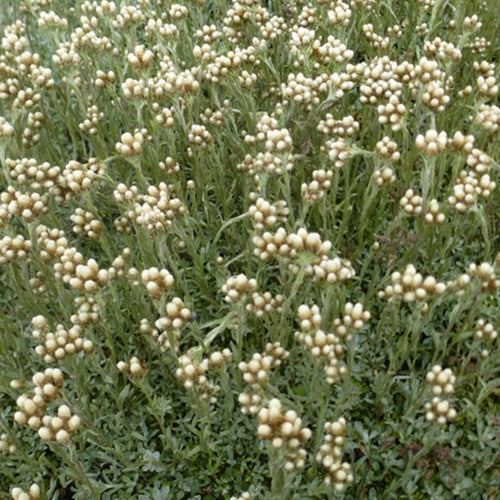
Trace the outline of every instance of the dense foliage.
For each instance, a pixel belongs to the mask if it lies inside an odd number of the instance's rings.
[[[344,498],[494,498],[498,496],[498,377],[497,319],[499,315],[500,260],[498,226],[499,121],[495,0],[290,0],[200,0],[177,4],[170,0],[100,1],[4,0],[0,16],[0,488],[6,498],[271,499]]]

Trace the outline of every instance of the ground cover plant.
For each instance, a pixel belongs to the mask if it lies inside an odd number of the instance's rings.
[[[181,4],[168,0],[3,0],[0,19],[0,497],[19,499],[125,499],[494,498],[498,496],[498,365],[499,269],[498,218],[499,122],[495,1],[453,0],[189,1]]]

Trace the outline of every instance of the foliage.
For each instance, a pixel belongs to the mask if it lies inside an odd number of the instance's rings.
[[[495,77],[495,67],[481,71],[473,63],[498,61],[494,1],[468,0],[313,2],[186,1],[187,12],[164,0],[100,2],[7,1],[0,14],[3,37],[0,55],[0,384],[0,434],[8,449],[0,452],[0,491],[39,484],[42,498],[220,499],[248,491],[253,498],[493,498],[497,496],[498,350],[495,339],[478,338],[478,320],[494,323],[499,314],[499,208],[494,182],[498,173],[498,88],[481,89],[480,77]],[[19,395],[33,390],[32,376],[52,365],[61,369],[65,380],[57,399],[46,404],[51,415],[64,403],[82,423],[67,443],[41,439],[35,430],[14,421]],[[303,469],[286,473],[283,451],[257,436],[257,416],[243,414],[237,397],[243,392],[260,393],[264,407],[273,397],[298,415],[313,434],[304,446],[308,454]],[[346,370],[333,384],[326,382],[325,359],[316,358],[296,338],[299,305],[319,306],[323,331],[335,332],[347,304],[360,302],[371,317],[350,339],[340,337]],[[280,227],[290,236],[303,228],[332,243],[327,258],[339,258],[356,273],[333,284],[312,278],[322,260],[317,247],[264,260],[257,256],[255,239]],[[68,329],[77,323],[77,297],[96,304],[99,320],[82,325],[82,336],[92,342],[93,353],[79,352],[50,363],[37,355],[32,318],[44,315],[52,333],[59,323]],[[76,248],[85,263],[94,258],[107,278],[91,292],[74,280],[79,270],[56,270],[59,256],[43,257],[48,248],[40,236],[41,226],[63,230],[67,248]],[[350,463],[355,480],[341,491],[323,482],[327,471],[315,459],[324,439],[324,424],[344,417],[348,422],[341,460]],[[452,401],[458,416],[443,426],[427,420],[424,404],[433,398],[425,375],[435,364],[451,368],[457,379]],[[408,264],[446,286],[442,293],[427,292],[424,300],[403,300],[386,292],[395,271],[403,273]],[[277,341],[290,355],[253,389],[244,380],[239,364]],[[179,373],[183,354],[196,366],[227,348],[233,361],[208,371],[209,382],[217,386],[216,401],[199,380],[189,389],[187,372]],[[236,300],[224,300],[223,286],[242,273],[257,283],[257,292],[283,297],[261,318],[249,309],[254,289],[246,281]],[[174,297],[180,297],[190,316],[181,329],[167,328],[161,345],[151,332]],[[19,165],[22,158],[33,159],[39,176],[44,162],[61,168],[52,185],[45,179],[36,186],[14,175],[10,160]],[[454,183],[464,169],[484,187],[462,211],[454,199]],[[441,110],[426,101],[425,57],[437,63],[431,77],[449,98]],[[288,208],[263,228],[253,215],[259,197]],[[430,130],[446,131],[448,140],[439,155],[416,146],[417,138]],[[160,207],[152,226],[142,222],[159,198],[149,188],[164,182],[167,200],[178,199],[182,208]],[[379,109],[396,95],[407,111],[384,124]],[[80,208],[101,224],[94,239],[73,217]],[[15,193],[42,196],[43,211],[21,211],[22,203]],[[347,126],[324,132],[329,112],[337,122],[348,116],[361,126],[351,134]],[[376,147],[386,135],[394,142],[401,158],[394,163]],[[474,137],[473,149],[487,156],[474,165],[474,153],[454,140],[456,131]],[[153,268],[168,270],[175,282],[171,288],[142,273]],[[410,188],[423,197],[411,214],[399,204]],[[326,45],[329,35],[346,46],[327,58],[313,43]],[[72,162],[91,187],[72,188],[68,180]],[[438,200],[443,224],[424,222],[432,199]],[[221,36],[212,36],[207,54],[199,30],[214,23]],[[120,183],[138,188],[135,200],[119,200],[116,194]],[[142,17],[138,22],[120,23],[126,5],[134,5]],[[31,242],[25,256],[8,246],[16,234]],[[54,57],[66,44],[74,63],[59,65]],[[377,186],[375,172],[390,168],[395,179]],[[454,45],[435,53],[428,44],[438,37]],[[290,169],[257,163],[261,152]],[[323,189],[312,184],[314,170],[329,178]],[[133,377],[131,357],[137,356],[145,376]],[[30,89],[41,97],[31,106],[19,91]],[[288,75],[300,74],[310,81],[294,88]],[[114,73],[114,80],[99,86],[98,71]],[[343,140],[349,157],[340,157],[332,142]],[[379,84],[384,93],[373,102],[363,101]],[[160,122],[165,107],[173,119],[173,127]],[[488,262],[489,279],[474,269]],[[376,34],[387,38],[387,47],[377,47]],[[92,124],[91,104],[103,115]],[[455,280],[464,274],[469,278],[461,289]],[[42,12],[56,14],[44,26]],[[123,374],[116,368],[120,360],[128,363]],[[303,38],[304,30],[314,30],[310,42]],[[93,177],[91,158],[101,167]],[[377,78],[375,63],[386,64]],[[37,79],[44,67],[50,76]],[[138,154],[126,154],[128,143]],[[323,85],[311,81],[324,75]],[[152,51],[151,65],[143,54]]]

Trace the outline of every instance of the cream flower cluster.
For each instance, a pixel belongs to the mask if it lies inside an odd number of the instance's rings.
[[[68,356],[82,351],[86,354],[92,353],[94,349],[93,342],[82,337],[82,327],[76,324],[66,330],[62,324],[57,324],[55,332],[50,332],[47,319],[40,315],[33,318],[32,321],[34,327],[32,337],[44,343],[39,345],[35,348],[35,352],[47,363],[54,363],[63,359]]]
[[[422,94],[422,101],[426,107],[435,112],[442,112],[450,101],[450,97],[446,92],[447,90],[441,81],[437,80],[434,80],[427,83]]]
[[[30,251],[32,248],[32,244],[31,240],[27,240],[21,235],[14,236],[16,237],[4,236],[0,241],[0,265],[16,261],[26,260]],[[0,217],[0,228],[2,225],[2,221]]]
[[[160,106],[157,102],[153,106],[153,110],[157,113],[155,119],[158,124],[166,128],[174,128],[175,124],[175,121],[173,113],[171,109],[166,107],[162,108]]]
[[[439,59],[443,60],[450,59],[456,62],[460,60],[462,56],[462,53],[460,49],[456,47],[453,43],[444,41],[439,37],[437,37],[432,40],[427,40],[424,45],[424,50],[428,56],[435,56]]]
[[[293,168],[293,158],[278,156],[269,152],[261,152],[254,156],[249,154],[245,155],[244,160],[237,165],[237,169],[240,171],[245,171],[254,176],[264,172],[270,175],[280,174],[286,171],[291,171]]]
[[[324,441],[319,451],[316,456],[316,461],[322,465],[327,471],[327,475],[325,479],[326,484],[332,484],[336,491],[340,491],[344,489],[346,485],[353,482],[353,476],[350,463],[341,461],[343,448],[345,443],[345,435],[347,424],[346,419],[342,417],[334,422],[326,422],[324,427],[325,433]]]
[[[375,0],[351,0],[350,4],[352,9],[360,9],[362,8],[367,10],[368,11],[372,10]]]
[[[500,279],[497,277],[494,266],[487,262],[485,262],[478,264],[472,263],[470,264],[466,273],[460,275],[453,280],[447,283],[447,289],[455,293],[460,297],[473,282],[474,278],[480,281],[482,291],[486,292],[490,291],[494,292],[500,288]]]
[[[454,385],[456,378],[450,368],[443,369],[440,365],[435,365],[426,375],[426,382],[431,385],[432,389],[433,396],[448,395],[453,394],[454,389]]]
[[[437,81],[443,78],[444,73],[440,68],[438,62],[432,59],[428,59],[427,57],[423,56],[415,67],[415,75],[420,83],[426,84],[432,81]]]
[[[78,64],[82,60],[76,49],[75,44],[68,42],[62,42],[58,47],[55,52],[52,56],[52,60],[57,67],[60,68],[64,66],[69,66]]]
[[[481,104],[478,109],[476,114],[474,118],[475,123],[476,123],[489,133],[493,134],[497,132],[499,128],[500,124],[500,108],[495,105]]]
[[[154,59],[154,55],[152,51],[148,49],[143,45],[136,45],[132,53],[127,54],[127,59],[133,69],[144,69],[150,67],[153,63]]]
[[[477,77],[477,89],[479,94],[487,98],[491,98],[495,97],[498,93],[498,84],[494,75],[486,76],[481,75]]]
[[[301,186],[301,194],[304,200],[312,202],[316,202],[322,198],[331,186],[331,180],[333,176],[333,172],[330,170],[325,170],[322,169],[318,170],[313,170],[313,180],[308,184],[304,182]]]
[[[246,415],[248,414],[253,415],[257,414],[261,410],[262,406],[262,396],[258,394],[243,393],[239,393],[238,401],[241,406],[241,412]]]
[[[145,17],[140,8],[132,5],[123,5],[119,13],[113,22],[113,27],[119,30],[126,27],[130,24],[137,23],[144,21]]]
[[[446,218],[444,213],[439,212],[440,207],[438,201],[435,199],[431,199],[428,204],[427,211],[424,216],[424,222],[428,224],[442,224]]]
[[[311,307],[306,304],[302,304],[298,309],[297,314],[299,319],[299,323],[300,327],[303,332],[309,332],[321,328],[322,318],[319,307],[315,304]]]
[[[50,229],[43,225],[36,226],[36,233],[37,243],[40,250],[40,257],[45,261],[52,259],[56,260],[54,267],[54,276],[75,289],[87,293],[95,293],[117,274],[117,270],[113,266],[109,269],[101,269],[94,259],[88,259],[86,263],[82,254],[74,247],[69,247],[68,242],[64,235],[64,231],[57,229]]]
[[[130,376],[135,378],[142,377],[147,373],[147,369],[143,362],[137,357],[133,356],[128,362],[123,361],[119,361],[116,366],[119,371]]]
[[[484,319],[479,319],[476,324],[475,329],[475,338],[481,340],[492,341],[496,339],[498,334],[493,324],[485,321]]]
[[[234,496],[230,497],[230,500],[251,500],[252,497],[251,496],[249,492],[243,492],[242,494],[236,497],[237,496]]]
[[[52,334],[44,317],[33,318],[42,344],[36,351],[50,363],[79,350],[91,352],[92,343],[82,338],[85,326],[98,321],[102,293],[90,297],[119,275],[144,285],[159,312],[157,321],[141,320],[140,331],[154,337],[171,358],[181,347],[179,336],[193,315],[181,298],[165,299],[175,282],[166,269],[129,269],[125,250],[107,270],[73,246],[62,231],[39,226],[32,242],[32,224],[28,232],[14,227],[43,215],[49,201],[59,203],[64,213],[70,213],[74,233],[95,238],[105,230],[92,206],[90,189],[104,177],[105,166],[96,159],[81,160],[86,151],[98,151],[105,164],[116,160],[101,148],[109,143],[103,120],[113,123],[113,108],[126,118],[154,122],[151,136],[141,123],[129,124],[114,149],[142,171],[109,172],[124,178],[139,175],[143,191],[120,184],[114,196],[119,207],[116,227],[125,232],[124,241],[152,232],[169,230],[175,217],[188,211],[181,200],[197,201],[205,180],[195,177],[196,163],[228,151],[227,140],[221,150],[219,140],[256,115],[255,132],[240,131],[243,141],[231,152],[238,169],[254,177],[241,180],[252,192],[247,217],[253,225],[254,256],[266,261],[278,256],[280,262],[266,266],[331,284],[345,281],[356,274],[350,262],[334,254],[333,244],[315,232],[293,226],[293,220],[304,221],[305,213],[292,214],[289,228],[267,229],[278,223],[284,226],[293,207],[266,197],[274,192],[284,199],[289,181],[296,192],[310,159],[320,150],[320,163],[300,187],[304,201],[318,202],[340,177],[351,183],[366,174],[361,156],[374,163],[373,180],[378,187],[396,181],[395,163],[404,157],[400,174],[409,187],[413,152],[409,152],[406,127],[417,122],[432,128],[417,136],[415,149],[440,166],[449,163],[456,176],[466,156],[466,166],[450,189],[448,204],[462,213],[493,193],[498,163],[474,146],[474,136],[434,129],[447,121],[437,113],[458,106],[467,110],[480,147],[489,148],[499,124],[499,110],[493,101],[499,93],[494,64],[475,56],[474,71],[461,92],[454,88],[453,62],[485,50],[490,42],[476,35],[482,24],[477,14],[451,21],[451,42],[432,35],[434,18],[443,5],[435,0],[419,0],[415,19],[402,19],[382,33],[378,20],[369,13],[375,0],[324,0],[286,3],[277,16],[259,0],[233,0],[215,25],[202,25],[197,6],[160,1],[114,2],[106,0],[82,0],[80,8],[68,10],[67,20],[52,11],[52,0],[33,0],[34,21],[53,42],[53,63],[71,102],[79,101],[82,148],[71,144],[74,158],[63,169],[31,158],[5,161],[5,191],[0,198],[0,227],[10,218],[6,236],[0,242],[0,264],[31,257],[26,269],[34,292],[53,294],[55,287],[45,269],[40,273],[35,249],[43,262],[54,261],[55,276],[79,291],[68,331],[59,324]],[[52,127],[44,92],[55,84],[51,70],[42,66],[27,25],[20,21],[4,28],[0,61],[0,99],[13,108],[0,118],[0,155],[49,138]],[[286,470],[303,468],[306,456],[304,445],[312,435],[294,411],[285,412],[278,398],[267,401],[260,386],[289,353],[277,342],[239,365],[244,378],[259,394],[242,393],[238,398],[244,413],[259,415],[258,436],[285,450]],[[350,340],[371,318],[361,303],[348,302],[333,323],[333,333],[324,333],[319,306],[299,306],[300,331],[295,333],[297,340],[325,365],[330,384],[341,374],[342,339]],[[451,290],[462,294],[471,283],[487,293],[500,287],[493,264],[479,263],[446,286],[431,276],[423,277],[413,265],[391,275],[391,285],[378,294],[382,298],[414,302]],[[47,402],[58,396],[63,377],[47,371],[34,377],[34,395],[20,397],[18,420],[39,431],[41,437],[65,444],[81,423],[67,406],[61,406],[56,417],[46,416]],[[208,379],[208,371],[231,361],[231,352],[226,349],[204,358],[194,349],[178,357],[177,377],[200,397],[214,401],[217,386]],[[257,281],[242,274],[230,277],[222,288],[226,300],[257,316],[283,312],[284,296],[257,292]],[[327,479],[338,491],[353,480],[350,464],[341,461],[347,423],[343,418],[325,425],[326,439],[316,458],[327,470]],[[438,201],[445,199],[437,183],[430,197],[426,187],[407,190],[399,204],[408,214],[420,215],[425,223],[438,224],[445,220]],[[452,394],[454,375],[436,366],[427,376],[435,399],[426,405],[426,418],[443,423],[457,414],[443,395]],[[361,27],[368,49],[365,60],[344,44],[351,28]],[[401,34],[417,32],[417,60],[411,49],[394,61],[383,52],[396,54],[407,41]],[[118,363],[118,369],[137,377],[147,370],[137,357]],[[321,226],[322,207],[332,203],[333,193],[316,208],[303,203],[308,219]],[[474,335],[483,340],[493,340],[497,334],[492,324],[479,320]],[[172,244],[172,252],[188,246],[174,226],[175,235],[154,235]],[[186,54],[191,61],[182,62],[175,49],[197,25]],[[262,114],[250,101],[247,109],[237,109],[257,96],[257,102],[276,102],[274,109]],[[292,54],[287,72],[277,66],[283,46]],[[120,56],[126,63],[118,75],[108,69],[109,63]],[[381,126],[367,124],[365,104],[370,105]],[[100,56],[102,70],[83,68],[82,63]],[[341,181],[338,195],[351,207],[347,186]],[[350,115],[325,114],[331,108],[357,110]],[[126,47],[111,39],[110,28],[127,42]],[[369,185],[370,192],[390,198],[399,191],[381,193]],[[397,132],[399,144],[385,135],[390,128]],[[435,165],[427,158],[419,157],[416,164]],[[34,156],[43,153],[43,143],[32,149]],[[359,146],[351,141],[360,130],[363,123]],[[352,107],[336,101],[346,94]],[[27,493],[13,490],[13,497],[26,498]],[[85,251],[99,242],[83,241]],[[171,176],[172,185],[161,182],[161,176]],[[68,203],[81,192],[82,203]],[[80,24],[65,31],[69,21]],[[95,100],[82,100],[89,91]],[[317,291],[325,287],[306,282]],[[450,97],[457,95],[462,100],[455,104]],[[189,158],[181,173],[179,163]],[[378,127],[384,134],[370,135]],[[296,167],[298,176],[288,175]]]
[[[465,45],[466,48],[470,48],[472,53],[475,54],[480,54],[484,53],[487,49],[487,48],[491,46],[491,41],[486,39],[485,37],[475,37],[475,39],[471,42],[470,43]]]
[[[185,328],[192,315],[191,311],[188,309],[180,298],[176,297],[173,300],[166,304],[165,309],[166,315],[159,318],[155,321],[154,328],[147,319],[141,319],[140,328],[141,333],[150,336],[156,340],[160,346],[161,351],[164,352],[172,348],[176,351],[179,349],[178,341],[181,329]]]
[[[344,352],[339,339],[332,333],[326,334],[321,328],[321,315],[317,305],[310,307],[304,304],[298,308],[298,317],[301,330],[293,333],[298,342],[311,352],[313,357],[326,359],[326,363],[325,370],[327,382],[331,384],[337,381],[338,377],[346,372],[345,366],[340,365],[340,361],[343,356]]]
[[[54,265],[54,274],[57,279],[61,279],[64,283],[68,283],[74,289],[88,293],[95,293],[102,287],[107,284],[111,277],[109,271],[105,269],[101,269],[96,261],[91,258],[85,263],[83,256],[75,247],[67,247]]]
[[[314,64],[314,69],[319,69],[323,65],[327,65],[333,62],[340,64],[350,61],[354,55],[354,51],[350,49],[340,40],[331,35],[327,37],[327,41],[323,44],[321,39],[317,39],[313,42],[311,54],[312,58],[317,60]],[[305,57],[303,61],[303,56],[299,56],[299,65],[305,62]]]
[[[484,262],[478,265],[474,263],[470,264],[468,271],[469,276],[477,278],[481,281],[481,289],[484,291],[494,291],[500,288],[500,280],[497,276],[494,268],[489,262]]]
[[[248,214],[252,220],[256,229],[262,229],[273,225],[278,222],[284,223],[289,213],[286,202],[282,200],[272,203],[259,196],[249,208]]]
[[[256,132],[254,136],[243,131],[244,140],[245,144],[249,145],[249,146],[262,143],[265,143],[267,137],[267,133],[273,130],[278,130],[278,122],[275,116],[270,115],[266,112],[259,115],[259,119],[256,124]]]
[[[189,352],[183,355],[178,358],[179,367],[176,371],[176,375],[183,383],[184,387],[188,390],[193,390],[202,400],[207,399],[212,403],[216,402],[216,394],[219,389],[218,386],[209,381],[206,374],[210,369],[219,368],[230,362],[232,358],[232,353],[228,348],[221,351],[217,351],[212,353],[209,358],[205,358],[198,362],[193,358],[193,354]]]
[[[96,216],[91,212],[85,210],[81,208],[76,208],[74,212],[70,217],[70,219],[74,224],[72,229],[75,234],[80,235],[85,235],[93,239],[97,239],[104,228],[102,224]]]
[[[159,168],[168,176],[174,176],[180,172],[180,167],[179,163],[175,161],[172,157],[167,156],[163,162],[159,162]]]
[[[375,183],[378,187],[382,187],[385,184],[392,184],[396,180],[396,176],[392,168],[388,167],[383,167],[385,168],[375,170],[373,173],[372,178]]]
[[[329,135],[333,135],[342,137],[346,136],[349,137],[355,135],[360,129],[360,124],[352,115],[348,115],[339,120],[334,119],[333,115],[327,112],[325,119],[320,121],[317,127],[317,130],[322,133]]]
[[[277,314],[281,313],[283,304],[285,299],[284,299],[283,295],[279,294],[273,297],[270,292],[265,292],[262,294],[258,292],[254,292],[252,295],[252,302],[246,305],[246,310],[249,312],[259,318],[263,317],[264,315],[269,314],[276,312]]]
[[[447,133],[444,131],[439,132],[434,129],[431,129],[426,131],[425,135],[419,134],[416,139],[416,146],[418,150],[423,152],[427,155],[432,157],[437,155],[445,151],[448,144],[448,140]]]
[[[384,50],[388,48],[390,41],[389,37],[384,37],[374,32],[373,24],[369,23],[368,24],[364,24],[362,28],[364,36],[369,43],[374,47],[378,49]]]
[[[342,319],[334,319],[334,329],[337,336],[348,341],[352,340],[353,336],[353,331],[358,331],[362,329],[366,323],[370,320],[371,316],[370,312],[364,309],[364,305],[359,302],[354,304],[351,302],[347,302],[344,307],[344,314]]]
[[[93,0],[91,3],[90,0],[85,0],[82,6],[82,11],[86,14],[90,14],[94,13],[98,17],[114,14],[116,13],[116,5],[114,1],[110,0]]]
[[[361,80],[360,88],[360,102],[364,104],[368,103],[376,106],[382,99],[389,100],[394,96],[399,98],[401,94],[402,82],[413,76],[413,67],[404,62],[399,65],[385,56],[375,58],[368,63],[364,62],[355,66],[347,67],[352,79],[356,80]],[[392,109],[389,106],[388,110]]]
[[[38,372],[33,375],[32,381],[35,386],[34,393],[37,396],[41,396],[46,403],[54,399],[60,395],[59,390],[64,385],[64,379],[62,371],[57,368],[47,368],[42,372]]]
[[[461,132],[457,130],[452,137],[448,139],[448,144],[452,151],[459,151],[464,153],[469,154],[473,151],[474,147],[475,137],[472,135],[465,135]],[[474,154],[474,158],[476,157]]]
[[[270,400],[267,407],[263,406],[257,414],[258,422],[257,434],[259,438],[270,441],[273,448],[279,449],[283,448],[285,452],[285,471],[289,472],[303,468],[305,464],[305,460],[307,453],[303,446],[308,441],[312,435],[311,429],[302,426],[302,420],[294,410],[289,410],[283,413],[281,401],[275,398]]]
[[[204,110],[204,112],[200,114],[200,118],[205,125],[211,125],[217,128],[222,128],[224,121],[224,116],[222,111],[220,110],[215,111],[209,107]]]
[[[67,444],[70,440],[72,436],[80,427],[80,417],[72,413],[71,409],[66,405],[60,405],[57,410],[57,416],[44,415],[42,418],[42,425],[38,430],[38,434],[43,441],[55,441],[60,444]]]
[[[81,296],[75,298],[74,302],[77,307],[76,313],[71,316],[70,320],[73,325],[77,325],[84,326],[97,323],[99,319],[99,305],[97,301],[94,297],[90,296]]]
[[[349,159],[352,155],[349,144],[342,138],[328,140],[321,149],[326,152],[334,167],[336,168],[340,168],[344,167]]]
[[[3,452],[14,453],[17,449],[15,445],[11,443],[11,442],[7,433],[2,433],[0,436],[0,452]]]
[[[208,399],[212,402],[216,402],[215,394],[217,391],[217,387],[208,380],[206,373],[209,368],[209,362],[206,358],[198,363],[188,354],[180,356],[178,360],[179,367],[176,371],[176,376],[182,381],[185,388],[189,390],[196,390],[200,395],[202,399]]]
[[[38,20],[38,25],[42,28],[49,26],[54,26],[63,28],[67,28],[68,24],[67,19],[59,17],[54,11],[45,12],[47,11],[41,11]]]
[[[142,154],[143,146],[146,140],[150,138],[147,129],[136,129],[133,134],[129,132],[122,134],[120,142],[117,142],[115,147],[118,153],[123,156],[128,157]]]
[[[114,258],[112,262],[112,266],[107,270],[111,278],[122,277],[126,275],[126,269],[129,260],[131,256],[131,250],[126,246],[118,256]]]
[[[106,166],[100,163],[97,158],[89,158],[88,162],[83,164],[72,159],[63,169],[57,184],[49,191],[55,195],[56,201],[69,201],[74,195],[83,191],[88,191],[94,183],[102,180],[102,176],[106,171]]]
[[[84,131],[86,131],[90,134],[93,135],[97,134],[98,130],[97,128],[100,122],[104,117],[104,113],[94,104],[88,107],[86,111],[86,116],[83,122],[79,123],[79,128]]]
[[[125,232],[130,220],[152,232],[158,232],[165,231],[169,229],[176,215],[184,215],[187,211],[181,200],[175,194],[174,186],[162,182],[157,186],[148,186],[145,194],[139,194],[136,186],[127,187],[124,183],[119,183],[114,193],[116,202],[125,204],[129,202],[133,202],[133,208],[127,210],[122,218],[115,222]]]
[[[217,29],[216,25],[212,24],[213,25],[205,25],[200,29],[195,32],[197,36],[202,42],[207,43],[211,43],[215,41],[222,36],[222,33]]]
[[[478,179],[478,175],[473,171],[462,170],[453,185],[453,195],[448,197],[448,203],[460,212],[466,212],[468,208],[474,205],[477,201],[478,196],[485,198],[489,197],[496,187],[496,182],[492,181],[488,173],[483,174]]]
[[[35,295],[40,295],[46,292],[47,290],[47,284],[45,280],[44,279],[42,271],[38,271],[34,277],[29,279],[29,284],[32,290]]]
[[[229,303],[235,303],[239,301],[243,296],[254,293],[257,288],[257,283],[255,279],[249,279],[242,273],[238,274],[240,275],[229,277],[221,289],[225,296],[225,301]]]
[[[399,203],[401,207],[404,211],[410,215],[418,215],[422,212],[423,204],[423,198],[415,193],[413,189],[408,189],[404,195],[401,199]]]
[[[311,278],[316,281],[320,281],[332,284],[345,281],[355,276],[355,272],[350,262],[346,259],[342,259],[339,257],[335,257],[331,258],[325,255],[311,263],[305,266],[305,276]],[[289,267],[298,274],[300,267],[293,264]]]
[[[39,111],[36,111],[28,113],[27,126],[23,129],[22,136],[22,140],[23,144],[27,147],[31,147],[38,143],[41,137],[40,130],[45,119],[45,115]]]
[[[17,398],[16,403],[19,409],[15,412],[14,417],[15,422],[19,424],[28,426],[33,430],[38,431],[42,424],[42,417],[44,416],[46,407],[46,402],[42,395],[35,395],[33,396],[28,393],[22,395]]]
[[[336,0],[332,2],[324,2],[329,4],[329,10],[327,11],[328,21],[328,25],[339,25],[347,26],[351,17],[352,12],[348,4],[340,0]]]
[[[32,158],[12,159],[8,158],[6,162],[9,172],[10,177],[18,183],[26,186],[34,191],[44,189],[49,190],[59,182],[60,174],[60,168],[57,166],[51,166],[48,162],[38,163],[36,159]]]
[[[114,198],[117,203],[124,203],[136,200],[138,195],[138,188],[134,185],[127,187],[124,183],[119,183],[113,193]]]
[[[405,302],[424,301],[429,295],[441,295],[446,289],[446,285],[436,280],[433,276],[423,277],[416,269],[414,265],[408,264],[403,272],[395,272],[391,274],[391,285],[387,286],[384,291],[379,292],[379,297],[391,300],[402,300]]]
[[[484,341],[491,343],[497,338],[498,334],[494,327],[492,323],[487,322],[483,319],[479,319],[475,326],[475,330],[474,335],[476,339]],[[488,357],[490,352],[488,349],[483,349],[481,352],[481,356],[484,358]]]
[[[216,59],[216,52],[212,48],[210,44],[206,43],[199,45],[195,45],[193,48],[193,58],[206,62],[213,61]]]
[[[249,362],[240,362],[238,366],[243,373],[243,380],[250,385],[257,386],[267,382],[271,371],[272,370],[279,367],[283,361],[288,357],[289,352],[284,349],[279,342],[273,344],[269,343],[267,344],[263,353],[255,353]]]
[[[18,107],[22,107],[28,110],[32,108],[36,105],[41,101],[41,94],[36,92],[32,88],[27,87],[27,88],[19,90],[13,103],[14,108]]]
[[[274,16],[270,17],[270,19],[262,23],[259,27],[261,35],[264,40],[273,40],[284,33],[287,29],[287,25],[284,18],[280,16]]]
[[[9,123],[7,121],[5,118],[0,116],[0,138],[7,138],[12,137],[15,131],[14,127]]]
[[[432,10],[436,3],[436,0],[418,0],[418,2],[423,9],[426,10]]]
[[[272,129],[267,131],[265,145],[266,150],[272,153],[282,153],[290,150],[293,146],[293,142],[290,133],[287,129]]]
[[[287,78],[287,82],[281,84],[281,93],[283,106],[293,102],[297,103],[300,105],[305,105],[306,109],[312,109],[312,105],[319,103],[319,92],[323,90],[321,85],[324,85],[326,90],[326,84],[321,80],[310,78],[301,73],[296,74],[290,73]]]
[[[397,143],[387,136],[384,136],[381,140],[376,143],[375,151],[378,155],[392,163],[396,163],[400,158],[400,152],[399,154]]]
[[[289,261],[291,270],[297,273],[301,270],[294,262],[301,252],[308,252],[317,256],[312,263],[305,266],[305,275],[315,280],[333,283],[344,281],[354,276],[355,272],[350,262],[338,257],[330,258],[329,254],[332,248],[332,243],[327,240],[323,241],[318,233],[309,232],[304,228],[298,229],[296,233],[288,234],[284,228],[279,228],[275,233],[265,232],[261,235],[256,235],[253,239],[255,255],[264,260],[269,260],[278,255]]]
[[[488,173],[493,162],[492,158],[485,153],[481,150],[477,148],[472,148],[468,154],[466,162],[469,167],[471,167],[473,173],[479,176],[479,175]]]
[[[38,225],[36,228],[36,235],[37,243],[40,249],[40,256],[42,260],[46,262],[53,258],[59,259],[68,248],[68,242],[64,235],[64,231],[56,228],[51,229],[44,225]]]
[[[30,222],[34,220],[39,215],[47,211],[48,207],[47,208],[48,199],[47,195],[34,192],[22,192],[11,186],[7,186],[7,189],[0,194],[0,209],[7,212],[5,218],[9,218],[13,216],[17,216],[22,217],[25,221]]]
[[[165,311],[166,315],[159,318],[155,323],[156,328],[162,331],[166,331],[170,329],[179,331],[183,329],[191,318],[191,312],[180,297],[175,297],[165,305]]]
[[[477,14],[475,14],[471,16],[466,16],[463,21],[463,24],[464,28],[468,29],[479,30],[482,26],[482,22],[480,22],[478,17]]]
[[[387,103],[378,105],[377,110],[379,115],[378,122],[383,125],[389,125],[393,131],[398,131],[402,129],[403,125],[403,118],[407,112],[406,106],[402,103],[397,95],[393,93],[389,98]]]
[[[454,388],[454,384],[456,379],[450,368],[444,369],[439,365],[435,365],[432,370],[427,373],[426,378],[427,383],[431,385],[434,397],[431,402],[426,403],[424,407],[426,411],[426,419],[429,421],[436,421],[439,425],[443,425],[448,421],[456,418],[456,411],[451,405],[449,401],[440,397],[444,395],[448,396],[453,394]]]
[[[447,399],[442,399],[438,397],[434,397],[431,402],[427,402],[424,406],[426,413],[426,419],[431,422],[436,422],[440,425],[443,425],[452,420],[456,417],[457,413],[450,403]]]
[[[38,484],[34,483],[29,488],[27,493],[22,488],[18,487],[14,487],[11,491],[11,495],[13,500],[39,500],[41,497],[41,490]]]
[[[320,235],[314,232],[309,233],[305,228],[301,228],[295,233],[288,234],[284,228],[280,227],[275,233],[265,232],[260,236],[254,236],[253,241],[255,247],[254,254],[264,260],[268,260],[276,255],[280,255],[289,259],[294,259],[298,256],[300,252],[307,251],[315,254],[319,257],[326,256],[333,246],[329,240],[322,241]]]
[[[146,269],[141,272],[141,280],[151,298],[155,300],[160,300],[163,295],[171,290],[174,284],[174,278],[168,270],[164,269],[159,269],[156,267]]]
[[[35,373],[33,377],[33,382],[35,386],[34,393],[27,393],[23,394],[17,398],[16,403],[19,409],[14,415],[14,420],[20,425],[25,425],[38,432],[41,439],[45,441],[55,441],[61,444],[67,444],[71,437],[80,427],[80,419],[77,415],[73,415],[70,409],[67,405],[62,405],[58,407],[58,413],[56,418],[46,414],[46,408],[47,404],[59,396],[59,390],[62,386],[64,381],[62,372],[58,369],[49,368],[42,372]]]
[[[141,334],[149,336],[156,340],[160,346],[160,349],[163,353],[171,348],[173,348],[176,353],[179,349],[178,340],[180,336],[180,331],[165,331],[160,334],[159,330],[152,325],[147,318],[142,318],[140,322],[139,330]],[[173,341],[171,345],[170,341],[171,337]]]
[[[202,149],[206,149],[213,141],[213,137],[204,125],[200,125],[194,124],[192,126],[188,136],[188,139],[191,144]]]
[[[104,88],[107,86],[116,82],[116,76],[114,72],[112,71],[105,72],[101,70],[97,70],[96,73],[96,78],[94,81],[95,85],[99,88]]]

